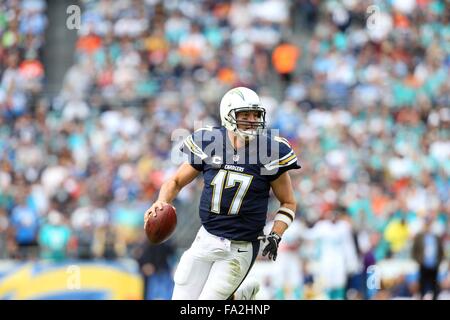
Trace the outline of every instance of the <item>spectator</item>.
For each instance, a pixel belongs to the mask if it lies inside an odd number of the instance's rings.
[[[322,220],[318,221],[313,228],[309,230],[306,237],[310,240],[316,241],[319,247],[319,261],[318,282],[325,290],[329,299],[345,299],[345,287],[350,274],[357,271],[357,262],[356,250],[351,232],[351,228],[346,221],[338,220],[339,213],[335,212],[327,212]]]
[[[400,220],[394,218],[387,226],[384,234],[386,240],[389,244],[391,252],[394,254],[401,252],[405,247],[409,239],[410,235],[409,229],[405,219],[401,218]]]
[[[79,229],[75,229],[74,231],[76,258],[83,260],[91,260],[94,256],[94,252],[93,248],[94,242],[94,234],[92,226],[89,222],[84,223]]]
[[[431,217],[427,217],[424,227],[424,230],[415,236],[412,251],[412,256],[419,266],[419,285],[422,299],[428,291],[432,291],[433,299],[437,299],[440,290],[439,285],[438,274],[440,265],[443,259],[443,246],[440,238],[435,235],[431,230],[432,221]]]
[[[273,264],[274,289],[276,293],[275,298],[283,300],[300,300],[303,296],[303,280],[302,262],[299,254],[302,237],[306,228],[302,222],[297,217],[283,235],[283,241],[284,243],[280,245],[278,252],[277,259]],[[271,226],[269,223],[265,229],[270,230]]]
[[[95,232],[95,238],[94,240],[95,244],[93,250],[96,257],[101,258],[108,260],[112,260],[117,259],[126,255],[126,243],[119,236],[110,224],[104,226],[98,227]]]
[[[9,248],[10,242],[10,235],[9,220],[5,210],[1,208],[0,209],[0,260],[9,258],[8,257],[8,253],[11,249]]]
[[[41,258],[50,260],[55,261],[61,261],[65,260],[68,256],[68,246],[71,235],[71,231],[68,226],[64,223],[62,214],[56,211],[51,211],[48,215],[48,219],[47,223],[43,224],[39,232],[39,243],[41,250]]]
[[[283,84],[283,88],[286,89],[289,83],[292,81],[293,73],[295,70],[298,60],[300,56],[300,49],[295,45],[286,41],[287,40],[282,40],[277,46],[274,50],[272,54],[272,62],[276,71],[277,71],[281,78]]]
[[[39,228],[39,218],[37,212],[30,207],[26,200],[26,196],[22,194],[18,194],[16,197],[16,204],[12,210],[11,219],[11,224],[14,230],[15,236],[15,240],[18,246],[18,254],[21,259],[37,259],[38,247],[37,239]]]
[[[174,284],[173,285],[172,268],[169,261],[174,253],[174,249],[170,242],[165,242],[157,246],[153,246],[148,243],[147,240],[144,240],[139,250],[137,258],[144,280],[144,300],[154,300],[161,299],[166,300],[171,298]]]

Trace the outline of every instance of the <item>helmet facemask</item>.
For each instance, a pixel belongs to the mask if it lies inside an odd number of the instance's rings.
[[[253,105],[255,106],[236,108],[229,111],[227,119],[229,123],[230,127],[232,127],[234,133],[243,140],[246,141],[252,140],[258,135],[262,133],[266,126],[265,119],[266,112],[264,108],[258,105]],[[237,120],[237,114],[246,111],[256,111],[260,113],[258,119],[261,119],[258,121]],[[245,126],[247,125],[252,127],[244,130],[239,128],[239,126]]]

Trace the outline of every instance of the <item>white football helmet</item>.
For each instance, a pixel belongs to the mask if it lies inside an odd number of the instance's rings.
[[[266,112],[265,108],[261,106],[260,97],[252,90],[245,87],[238,87],[230,90],[222,97],[220,104],[220,114],[222,125],[229,130],[233,132],[244,140],[250,140],[256,137],[256,135],[260,134],[266,125],[265,120],[265,116]],[[251,111],[259,111],[261,121],[252,122],[248,121],[248,123],[259,126],[255,129],[239,130],[236,116],[238,112],[247,111]]]

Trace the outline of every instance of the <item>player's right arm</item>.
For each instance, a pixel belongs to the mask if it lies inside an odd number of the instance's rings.
[[[201,171],[196,170],[192,165],[186,162],[180,166],[175,174],[171,178],[164,182],[161,188],[159,193],[158,200],[154,202],[152,206],[146,211],[144,218],[145,222],[150,214],[156,214],[155,208],[162,209],[164,204],[171,204],[178,194],[182,188],[194,180],[198,176]]]
[[[207,156],[203,151],[203,134],[205,130],[209,132],[209,129],[201,129],[196,131],[185,139],[179,150],[187,155],[187,161],[182,164],[174,175],[162,185],[157,201],[146,211],[144,218],[146,220],[150,214],[156,214],[155,209],[157,208],[161,209],[166,204],[170,204],[175,199],[177,195],[183,187],[191,182],[202,172],[204,163],[203,161]]]

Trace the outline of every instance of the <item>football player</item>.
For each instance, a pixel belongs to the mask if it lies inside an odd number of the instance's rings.
[[[237,290],[250,270],[258,254],[261,239],[265,245],[262,254],[275,261],[283,234],[295,217],[296,203],[288,170],[301,168],[297,162],[297,157],[288,142],[266,130],[265,109],[261,104],[259,97],[254,91],[244,87],[238,87],[227,92],[223,97],[220,104],[221,127],[199,129],[185,139],[181,150],[188,155],[188,160],[180,166],[175,175],[162,185],[158,199],[146,212],[145,220],[149,214],[155,214],[155,209],[171,203],[183,187],[191,182],[202,172],[204,184],[199,209],[202,226],[190,248],[182,255],[174,275],[175,284],[172,299],[184,299],[188,300],[201,299],[215,300],[236,299],[254,299],[260,285],[250,281],[245,287]],[[280,203],[271,232],[267,235],[262,234],[267,216],[269,193],[271,189]]]

